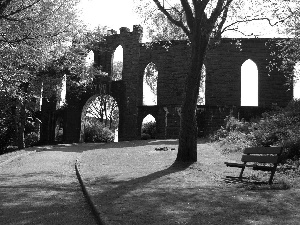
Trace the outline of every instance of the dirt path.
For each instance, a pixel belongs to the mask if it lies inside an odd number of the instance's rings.
[[[88,206],[85,201],[75,174],[74,167],[74,162],[79,155],[82,149],[71,146],[71,148],[61,146],[54,148],[51,147],[40,149],[36,152],[22,156],[0,166],[0,224],[10,225],[29,224],[41,224],[45,225],[50,224],[90,224],[95,224],[93,217],[90,213]]]

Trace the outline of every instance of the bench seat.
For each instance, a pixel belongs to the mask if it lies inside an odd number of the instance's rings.
[[[225,162],[226,166],[229,167],[234,167],[241,168],[241,172],[240,173],[239,178],[242,178],[243,173],[246,167],[252,167],[253,170],[268,171],[272,172],[271,173],[270,178],[268,184],[272,184],[273,179],[282,151],[282,147],[255,147],[251,148],[245,148],[241,159],[242,163]],[[269,165],[257,165],[258,163],[261,164],[267,163]],[[247,164],[247,163],[251,163],[252,164]]]

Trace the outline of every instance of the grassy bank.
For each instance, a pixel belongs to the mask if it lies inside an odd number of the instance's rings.
[[[300,218],[300,196],[297,173],[275,173],[274,186],[264,185],[256,185],[252,181],[267,181],[269,175],[263,172],[247,170],[244,175],[252,179],[246,183],[236,183],[230,180],[225,180],[226,176],[237,176],[240,171],[236,168],[228,168],[224,165],[224,161],[231,161],[240,160],[240,153],[223,154],[218,145],[199,141],[198,146],[198,162],[190,165],[173,164],[177,153],[177,140],[164,140],[162,141],[141,141],[114,143],[102,145],[101,148],[83,152],[81,156],[81,171],[88,188],[104,220],[109,224],[273,224],[299,224]],[[175,148],[175,151],[154,151],[161,147]]]

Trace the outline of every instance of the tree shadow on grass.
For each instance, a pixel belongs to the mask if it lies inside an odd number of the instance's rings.
[[[193,184],[185,183],[186,179],[181,172],[187,169],[189,165],[181,165],[175,164],[166,169],[141,177],[126,181],[117,181],[109,177],[100,177],[96,179],[92,185],[86,184],[91,192],[92,196],[98,207],[104,220],[109,224],[273,224],[297,224],[300,214],[299,207],[300,193],[293,191],[276,191],[272,190],[264,191],[253,191],[224,185],[206,185],[199,181],[195,180]]]
[[[78,183],[74,182],[65,182],[61,183],[56,181],[63,178],[61,175],[57,174],[41,172],[43,173],[27,173],[19,175],[2,174],[0,178],[0,200],[1,198],[0,207],[0,224],[10,225],[23,224],[94,224],[93,216],[90,213],[88,206],[85,202]],[[45,177],[51,178],[46,180]]]

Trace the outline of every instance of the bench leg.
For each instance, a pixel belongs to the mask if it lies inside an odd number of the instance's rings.
[[[241,180],[242,178],[242,176],[245,169],[245,168],[244,166],[241,170],[239,177]]]
[[[275,170],[271,171],[271,173],[270,178],[268,183],[270,184],[274,183],[272,181],[276,170]]]

